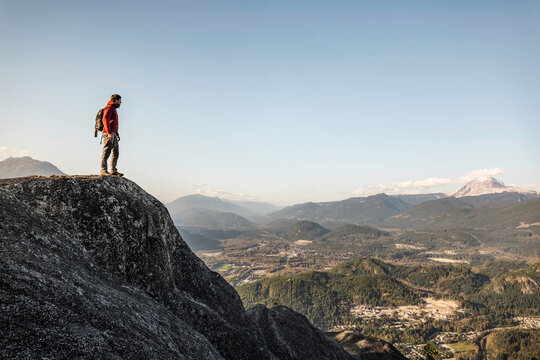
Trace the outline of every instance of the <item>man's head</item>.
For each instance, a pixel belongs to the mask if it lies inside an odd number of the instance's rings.
[[[116,108],[120,107],[121,103],[122,103],[121,96],[117,94],[113,94],[110,99],[113,103],[113,106]]]

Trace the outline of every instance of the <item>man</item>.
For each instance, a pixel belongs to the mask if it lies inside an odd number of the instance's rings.
[[[121,96],[117,94],[113,94],[107,104],[103,111],[102,124],[103,122],[103,150],[101,160],[101,175],[108,175],[123,176],[123,174],[117,171],[117,163],[119,155],[119,147],[118,142],[121,140],[118,132],[118,114],[116,109],[119,108],[122,102]],[[107,170],[107,161],[111,153],[112,151],[111,164],[111,174]]]

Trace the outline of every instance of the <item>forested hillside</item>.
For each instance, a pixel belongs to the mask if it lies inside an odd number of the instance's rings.
[[[364,258],[343,263],[326,272],[310,272],[288,277],[273,277],[246,284],[237,289],[246,307],[250,308],[259,303],[267,305],[284,304],[303,314],[318,327],[328,328],[341,324],[357,325],[364,335],[378,336],[388,341],[423,341],[430,332],[459,331],[482,331],[495,327],[515,326],[515,317],[540,316],[540,264],[529,265],[513,262],[492,262],[487,266],[472,267],[459,265],[413,266],[398,265],[371,258]],[[455,311],[446,317],[417,313],[415,320],[407,327],[380,326],[400,323],[396,313],[401,306],[408,305],[422,308],[437,302],[456,303]],[[386,316],[375,315],[371,318],[355,315],[354,308],[363,306],[364,312],[385,313],[384,307],[390,309]]]

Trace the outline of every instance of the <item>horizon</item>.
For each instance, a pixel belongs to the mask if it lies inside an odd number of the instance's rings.
[[[394,196],[421,195],[428,195],[441,194],[450,197],[470,183],[478,182],[482,182],[490,180],[500,182],[502,181],[492,176],[482,175],[483,172],[473,172],[469,174],[457,178],[454,180],[463,181],[467,180],[467,182],[459,186],[455,189],[449,192],[426,192],[404,193],[398,192],[394,193],[378,192],[362,195],[354,194],[350,197],[323,201],[316,201],[312,200],[300,203],[280,204],[262,200],[239,199],[229,198],[225,195],[221,194],[214,194],[190,193],[175,197],[171,200],[157,199],[166,204],[171,203],[179,199],[190,196],[199,196],[203,197],[214,198],[231,202],[257,202],[266,203],[281,208],[308,203],[319,203],[341,201],[353,198],[362,198],[380,195]],[[0,158],[0,163],[5,160],[12,159],[19,159],[28,158],[32,160],[50,164],[62,172],[64,172],[55,165],[48,161],[43,161],[26,155],[21,157],[11,156],[4,159]],[[85,176],[89,175],[100,176],[96,174],[71,174],[63,173],[67,176]],[[540,195],[540,192],[536,190],[517,186],[522,190],[532,191]],[[516,187],[516,184],[507,184],[503,183],[506,187]]]
[[[341,2],[337,4],[304,1],[263,3],[165,2],[154,4],[119,2],[70,3],[29,1],[24,3],[6,2],[0,3],[0,35],[5,53],[1,60],[0,113],[4,130],[0,133],[0,161],[12,156],[27,156],[52,163],[67,174],[98,174],[101,146],[92,133],[94,116],[114,92],[123,96],[119,114],[121,136],[119,170],[165,204],[184,195],[198,194],[236,200],[262,201],[282,206],[308,202],[322,202],[378,194],[453,193],[468,181],[492,176],[509,185],[540,192],[540,122],[540,110],[536,95],[540,93],[540,20],[540,3],[495,1],[470,4],[418,2],[407,4],[396,1],[371,3]],[[115,26],[99,27],[97,19]]]

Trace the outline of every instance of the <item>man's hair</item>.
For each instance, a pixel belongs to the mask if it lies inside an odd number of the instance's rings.
[[[121,99],[121,96],[117,94],[112,94],[110,100],[112,101],[116,101]]]

